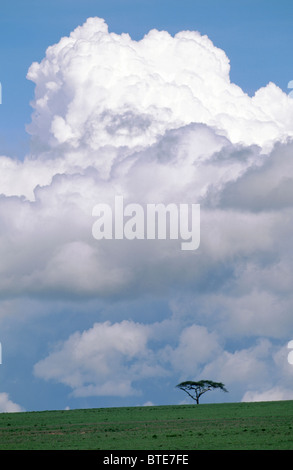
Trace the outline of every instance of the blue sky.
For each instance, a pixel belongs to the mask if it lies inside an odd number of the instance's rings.
[[[12,0],[1,6],[0,29],[0,79],[2,86],[2,102],[0,109],[1,198],[0,203],[2,267],[0,273],[0,337],[3,359],[0,369],[2,410],[28,410],[180,403],[186,398],[173,388],[180,379],[200,378],[204,373],[210,380],[220,371],[230,393],[206,397],[212,401],[231,401],[293,398],[287,393],[292,387],[292,374],[286,358],[286,344],[293,336],[293,324],[289,314],[292,303],[289,283],[292,273],[291,259],[286,250],[290,248],[292,196],[290,190],[292,111],[287,85],[292,78],[293,4],[289,1],[197,0],[19,1]],[[203,209],[203,249],[187,258],[163,252],[143,250],[138,246],[96,245],[92,239],[86,214],[93,194],[108,197],[118,185],[140,202],[143,190],[153,195],[166,194],[167,200],[186,193],[189,201],[201,202]],[[109,30],[119,36],[115,48],[107,50],[102,43],[93,44],[100,62],[97,71],[81,72],[74,62],[79,53],[85,70],[96,60],[93,51],[71,43],[69,53],[72,75],[66,75],[68,70],[55,45],[91,17],[103,18]],[[134,58],[129,50],[124,57],[122,33],[130,34],[132,47],[153,29],[167,32],[173,37],[181,31],[198,31],[201,35],[200,43],[182,47],[186,38],[170,41],[156,33]],[[67,102],[68,96],[85,96],[88,89],[94,94],[107,89],[107,108],[102,99],[80,105],[78,99]],[[132,70],[140,79],[130,93],[128,86],[128,69],[141,60],[145,64]],[[156,155],[164,161],[172,155],[179,167],[174,175],[172,161],[162,169],[155,166]],[[193,76],[191,87],[195,104],[190,105],[184,91],[189,76]],[[143,108],[140,83],[149,92],[150,108]],[[60,87],[57,97],[44,94],[48,83]],[[35,101],[35,94],[49,101],[49,112]],[[173,72],[177,88],[170,92],[167,74]],[[84,27],[85,48],[91,43],[91,28]],[[130,161],[136,162],[125,176],[122,161]],[[113,173],[105,177],[104,172],[113,157]],[[109,36],[101,24],[94,23],[107,40]],[[129,110],[122,121],[120,103]],[[157,60],[156,51],[164,47],[167,51]],[[54,46],[52,56],[45,58],[48,46]],[[194,181],[187,179],[198,163]],[[34,62],[41,64],[37,69],[30,68]],[[192,355],[198,356],[193,369]],[[167,119],[164,113],[166,109],[172,111]],[[203,35],[207,35],[211,43],[204,42]],[[119,393],[113,393],[115,380]],[[81,353],[77,358],[74,345]],[[155,81],[160,73],[163,81]],[[255,101],[251,99],[260,88]]]

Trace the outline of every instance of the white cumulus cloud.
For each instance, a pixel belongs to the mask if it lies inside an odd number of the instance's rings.
[[[242,400],[244,402],[254,402],[269,401],[292,400],[293,398],[293,394],[292,390],[284,389],[280,387],[275,387],[273,388],[262,392],[258,391],[250,391],[246,392]]]
[[[149,377],[155,376],[161,373],[160,367],[152,362],[152,355],[147,346],[150,333],[148,326],[130,321],[122,321],[124,322],[111,324],[110,322],[100,323],[95,323],[92,328],[81,333],[77,332],[72,335],[46,358],[38,362],[34,367],[34,371],[37,376],[47,380],[56,380],[72,388],[75,396],[109,395],[120,396],[126,396],[140,393],[133,387],[133,382]]]
[[[123,147],[149,146],[169,129],[175,129],[194,122],[204,123],[219,130],[233,142],[263,145],[292,134],[293,105],[289,97],[271,82],[251,98],[229,80],[229,60],[223,50],[215,47],[208,37],[194,31],[182,31],[173,37],[165,31],[152,30],[139,41],[132,40],[128,34],[109,33],[106,23],[101,18],[89,18],[84,25],[77,28],[67,37],[62,38],[59,43],[48,48],[45,58],[39,63],[32,64],[27,77],[36,84],[36,92],[33,104],[35,111],[29,131],[43,145],[59,149],[63,147],[74,151],[86,148],[96,150],[104,146]]]
[[[0,393],[0,413],[12,412],[10,413],[19,412],[25,411],[21,406],[15,403],[9,398],[9,394],[4,392]]]

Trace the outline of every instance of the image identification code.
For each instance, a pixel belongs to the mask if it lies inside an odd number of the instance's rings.
[[[104,457],[103,462],[104,465],[129,465],[132,469],[136,464],[141,463],[152,465],[156,464],[165,465],[188,464],[188,455],[180,454],[148,454],[145,458],[140,458],[136,456],[116,456],[112,454],[108,456]]]

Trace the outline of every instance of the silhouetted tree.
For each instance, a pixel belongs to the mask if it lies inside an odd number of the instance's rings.
[[[223,383],[219,382],[214,382],[210,380],[202,380],[197,382],[191,381],[187,381],[179,383],[176,387],[186,392],[192,399],[196,401],[197,405],[199,403],[199,399],[202,395],[208,391],[215,389],[220,389],[225,392],[228,392]]]

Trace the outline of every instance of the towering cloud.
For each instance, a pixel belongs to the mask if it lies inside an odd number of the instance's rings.
[[[57,150],[62,147],[72,151],[87,149],[94,151],[105,146],[122,147],[148,147],[170,129],[177,129],[194,122],[206,124],[214,128],[234,143],[255,144],[262,146],[292,134],[292,122],[293,118],[292,101],[277,87],[271,83],[259,91],[251,98],[229,80],[229,60],[223,51],[213,45],[209,38],[193,31],[183,31],[173,37],[164,31],[151,30],[141,41],[133,41],[128,34],[110,34],[104,20],[90,17],[87,22],[57,44],[48,48],[45,59],[39,64],[33,63],[27,77],[36,84],[33,121],[29,130],[39,143]]]
[[[171,323],[176,319],[176,328],[169,328],[172,345],[161,344],[156,351],[146,345],[152,336],[145,325],[149,316],[143,313],[138,323],[97,323],[89,331],[71,336],[58,350],[36,365],[35,371],[41,377],[58,380],[71,386],[77,395],[112,393],[109,369],[125,371],[126,380],[119,379],[121,396],[134,393],[133,382],[152,375],[178,373],[178,365],[184,357],[185,372],[192,375],[193,351],[201,358],[195,370],[195,375],[202,370],[223,372],[228,380],[241,382],[236,365],[252,361],[251,380],[260,372],[267,381],[268,348],[255,346],[238,351],[225,351],[225,342],[237,338],[250,337],[252,341],[284,341],[293,324],[290,314],[293,304],[291,291],[292,259],[290,247],[292,236],[292,196],[293,100],[271,82],[250,97],[229,80],[230,65],[226,54],[198,32],[184,30],[173,37],[168,32],[152,30],[140,41],[133,41],[129,35],[110,33],[103,19],[91,18],[57,43],[49,47],[43,60],[30,66],[27,77],[35,83],[32,120],[28,128],[32,141],[32,151],[23,162],[14,161],[4,156],[0,158],[0,200],[1,244],[0,294],[4,297],[27,295],[49,299],[96,298],[111,299],[160,296],[167,302],[176,300]],[[201,244],[196,253],[183,253],[176,241],[106,240],[97,242],[92,235],[92,209],[98,203],[113,204],[116,194],[123,195],[128,203],[201,203]],[[67,370],[66,359],[76,345],[80,355],[70,362],[71,369]],[[153,335],[157,336],[162,326],[159,322],[150,326]],[[118,348],[114,340],[117,330],[125,339]],[[90,373],[94,368],[102,373],[94,376],[88,387]],[[82,358],[89,358],[90,364],[86,369]],[[128,350],[127,330],[132,349]],[[103,343],[103,333],[110,341]],[[219,354],[218,362],[212,355]]]

